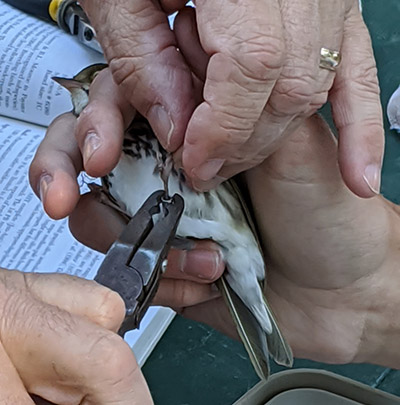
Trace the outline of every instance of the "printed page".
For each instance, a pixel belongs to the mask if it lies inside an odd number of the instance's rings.
[[[104,255],[86,247],[75,240],[69,231],[67,220],[56,221],[49,219],[43,210],[41,203],[31,190],[28,179],[28,168],[37,148],[45,133],[44,128],[6,118],[0,116],[0,267],[33,272],[52,272],[65,273],[89,279],[93,279],[102,260]],[[167,308],[151,307],[142,321],[140,329],[130,332],[126,336],[126,340],[131,346],[140,365],[142,365],[173,317],[173,312]]]
[[[75,241],[68,229],[67,220],[54,221],[48,218],[43,209],[39,200],[31,190],[28,179],[28,167],[45,132],[43,128],[0,117],[0,124],[0,252],[0,267],[26,271],[49,272],[60,272],[87,278],[93,278],[101,262],[103,255],[88,248]]]
[[[52,80],[51,76],[58,76],[71,77],[89,64],[103,62],[103,56],[79,43],[75,38],[54,25],[30,16],[0,1],[0,114],[12,118],[27,121],[35,124],[47,126],[58,114],[71,110],[72,106],[68,92]]]

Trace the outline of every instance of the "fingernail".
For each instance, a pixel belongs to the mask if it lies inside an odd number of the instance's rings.
[[[206,161],[204,164],[199,167],[192,170],[192,174],[196,177],[203,181],[208,181],[215,177],[225,162],[225,159],[213,159]]]
[[[378,195],[380,193],[381,173],[381,169],[379,165],[375,164],[371,164],[366,167],[363,178],[367,184],[371,191]]]
[[[48,189],[49,185],[52,181],[53,180],[51,176],[47,174],[43,174],[45,175],[42,175],[39,181],[39,192],[40,200],[44,203]]]
[[[174,129],[174,125],[172,120],[170,116],[164,107],[160,104],[156,104],[150,109],[147,117],[155,134],[161,143],[168,148],[170,144],[171,139]]]
[[[183,260],[181,269],[185,274],[204,280],[214,280],[220,270],[222,263],[222,257],[219,251],[213,251],[207,250],[195,249],[191,251],[187,251],[185,255]]]
[[[88,133],[85,139],[83,149],[83,160],[85,168],[87,164],[93,155],[96,150],[101,146],[101,140],[99,136],[94,132],[88,132]]]

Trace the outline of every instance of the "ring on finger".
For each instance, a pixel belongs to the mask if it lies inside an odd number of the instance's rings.
[[[331,50],[327,48],[323,47],[322,47],[320,51],[320,60],[319,64],[320,68],[327,69],[333,71],[337,68],[341,61],[341,55],[339,51]]]

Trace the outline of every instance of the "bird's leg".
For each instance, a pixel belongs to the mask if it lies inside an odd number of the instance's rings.
[[[157,163],[155,168],[155,172],[159,173],[159,174],[164,186],[165,197],[165,201],[170,199],[168,183],[169,179],[169,177],[173,169],[173,159],[171,154],[166,154],[166,156],[163,156],[161,152],[157,152],[156,155]]]

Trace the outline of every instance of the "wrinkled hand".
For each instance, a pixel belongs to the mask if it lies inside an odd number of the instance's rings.
[[[77,120],[72,113],[66,113],[55,119],[48,129],[46,136],[39,147],[30,167],[29,178],[32,189],[39,196],[48,215],[55,220],[69,216],[70,228],[77,239],[99,251],[106,252],[110,245],[119,235],[125,223],[118,213],[99,202],[97,196],[89,193],[81,198],[76,176],[83,170],[83,161],[90,162],[90,156],[81,155],[79,144],[83,141],[79,134],[88,122],[97,122],[105,133],[110,132],[107,145],[110,147],[97,153],[102,158],[98,162],[96,175],[100,176],[101,172],[108,173],[117,162],[121,151],[121,144],[115,146],[112,138],[121,132],[126,124],[131,119],[133,111],[117,90],[111,79],[108,68],[99,74],[90,90],[90,101],[88,106]],[[194,294],[191,299],[195,301],[210,294],[216,296],[208,284],[216,279],[222,274],[224,267],[220,251],[214,244],[207,241],[195,242],[193,249],[189,251],[172,250],[168,258],[168,270],[166,276],[192,282],[199,288],[199,298]],[[116,225],[109,227],[105,235],[101,219],[103,215]],[[109,154],[115,154],[117,159],[108,170]],[[178,288],[175,294],[181,294]],[[78,133],[77,140],[74,133]],[[198,286],[196,282],[203,283]]]
[[[400,330],[398,318],[400,276],[398,271],[400,234],[400,208],[380,197],[366,200],[359,198],[349,191],[342,181],[337,164],[337,144],[323,120],[316,116],[307,120],[271,158],[245,174],[267,261],[267,296],[282,329],[297,357],[332,363],[369,362],[389,367],[400,368],[398,337]],[[226,308],[220,297],[196,306],[182,309],[183,315],[207,323],[232,336],[236,333]]]
[[[1,313],[0,334],[0,404],[34,404],[28,393],[35,394],[55,404],[132,405],[153,404],[147,386],[130,348],[116,333],[123,319],[125,311],[123,301],[117,294],[94,282],[59,274],[24,273],[0,269],[0,309]]]
[[[293,348],[295,356],[332,363],[367,362],[400,368],[397,337],[400,329],[396,314],[399,303],[397,291],[400,281],[397,269],[400,258],[397,248],[400,240],[400,213],[398,208],[380,197],[367,200],[358,198],[347,189],[342,180],[337,165],[337,146],[331,133],[320,118],[312,117],[294,133],[284,146],[263,164],[245,174],[267,258],[267,295],[285,335]],[[237,335],[223,300],[217,296],[211,299],[174,307],[183,315],[211,325],[231,336]],[[114,228],[115,224],[111,218],[100,216],[104,222],[102,226]]]
[[[56,403],[80,403],[83,396],[90,404],[107,404],[111,397],[114,403],[145,404],[152,403],[145,382],[129,347],[115,334],[102,329],[93,334],[92,329],[99,329],[87,321],[80,327],[81,318],[63,321],[64,314],[48,308],[47,312],[40,311],[52,332],[44,343],[39,345],[35,335],[30,342],[35,348],[34,354],[44,359],[36,364],[36,356],[30,364],[29,352],[19,349],[16,339],[15,353],[19,356],[20,367],[28,370],[32,365],[43,368],[43,374],[38,374],[38,381],[22,380],[28,390]],[[83,161],[87,156],[82,157],[75,135],[76,119],[70,112],[57,118],[50,126],[32,162],[30,169],[30,182],[33,189],[41,199],[45,210],[51,218],[58,219],[70,215],[70,228],[77,239],[99,251],[105,252],[122,231],[125,222],[115,211],[100,203],[96,197],[90,193],[80,198],[77,175],[83,168]],[[224,267],[220,251],[212,242],[202,241],[195,244],[191,251],[171,250],[168,259],[168,267],[155,298],[152,304],[179,308],[209,301],[220,295],[210,283],[221,276]],[[115,332],[123,318],[124,306],[120,296],[92,282],[77,279],[73,284],[67,286],[67,277],[58,279],[64,281],[66,293],[49,282],[42,299],[53,299],[50,303],[79,316],[88,316],[93,322],[97,322]],[[86,113],[103,123],[105,129],[123,131],[124,126],[123,117],[133,113],[131,109],[119,109],[117,92],[113,93],[115,99],[107,93],[107,86],[91,89],[92,100]],[[20,380],[16,380],[20,386],[10,387],[6,395],[27,395]],[[59,349],[66,356],[59,359],[50,344],[53,335],[58,337]],[[85,283],[93,289],[91,298],[79,284]],[[103,373],[98,373],[98,364],[108,364]],[[85,355],[86,345],[93,351],[93,358]],[[19,315],[16,320],[23,325],[25,318]],[[60,376],[58,385],[53,381],[59,372]],[[24,300],[24,295],[20,292],[15,297]],[[80,380],[81,373],[88,373],[84,380]],[[1,319],[14,319],[11,314]],[[104,81],[114,88],[111,80]],[[85,335],[93,336],[94,342]],[[40,334],[41,330],[35,329],[35,333]],[[7,370],[3,373],[7,375],[12,372]],[[119,155],[118,146],[114,151]],[[105,315],[101,318],[102,313],[108,309]],[[81,339],[82,347],[77,346]],[[45,327],[43,334],[48,333]],[[113,396],[117,389],[118,395]],[[68,334],[73,334],[74,340]],[[106,356],[113,356],[111,360]]]
[[[352,361],[368,361],[386,365],[400,366],[396,346],[390,338],[388,323],[397,307],[396,295],[393,290],[397,283],[397,273],[393,271],[399,258],[395,246],[400,236],[393,231],[399,220],[396,207],[378,197],[370,200],[359,199],[344,186],[337,165],[338,150],[331,134],[318,119],[314,118],[307,121],[269,160],[246,174],[265,247],[269,254],[268,279],[268,291],[269,299],[297,356],[338,363]],[[104,252],[119,233],[123,225],[120,217],[88,196],[80,200],[75,178],[82,167],[82,160],[77,143],[72,135],[77,131],[79,144],[84,140],[79,134],[84,132],[85,125],[96,122],[112,134],[122,131],[131,112],[111,81],[109,72],[103,71],[95,81],[89,106],[77,122],[71,114],[63,115],[53,123],[33,162],[31,169],[31,184],[35,190],[40,190],[45,209],[52,217],[62,217],[73,211],[70,224],[78,240]],[[221,274],[223,267],[218,251],[207,241],[186,255],[178,251],[172,252],[166,279],[162,282],[156,303],[173,307],[184,315],[209,324],[232,336],[236,333],[222,300],[209,284]],[[389,299],[382,302],[382,294]],[[390,326],[398,333],[393,322]]]
[[[174,151],[183,144],[183,167],[197,189],[213,187],[225,178],[258,164],[278,148],[286,137],[307,117],[324,104],[329,94],[340,139],[338,159],[344,180],[351,190],[362,197],[370,197],[379,191],[383,143],[382,118],[375,64],[369,36],[359,11],[357,0],[290,0],[266,2],[255,0],[240,3],[229,1],[196,1],[196,10],[185,8],[186,0],[103,1],[101,8],[95,0],[83,0],[82,4],[96,30],[115,79],[129,100],[150,122],[158,137],[167,149]],[[97,134],[96,151],[86,169],[90,173],[97,170],[102,153],[107,150],[106,134],[98,123],[92,122],[89,132]],[[342,63],[335,73],[318,66],[321,47],[342,51]],[[180,9],[173,33],[169,28],[166,15]],[[205,83],[200,106],[196,89],[200,80]],[[111,152],[106,161],[116,158]]]
[[[3,325],[9,327],[4,332],[0,325],[1,338],[10,336],[8,343],[12,343],[13,357],[9,366],[4,367],[4,376],[14,376],[14,381],[3,394],[23,399],[30,404],[23,386],[28,390],[55,403],[77,404],[84,397],[88,404],[152,404],[146,384],[130,349],[115,332],[123,319],[125,305],[117,294],[92,282],[60,275],[39,276],[35,274],[22,276],[18,271],[12,277],[18,277],[18,291],[10,295],[12,299],[3,314]],[[99,251],[105,252],[121,232],[125,222],[114,210],[102,204],[90,193],[80,198],[76,177],[82,168],[82,159],[74,134],[77,119],[71,114],[64,114],[54,121],[39,148],[30,168],[30,179],[32,187],[40,196],[45,209],[55,219],[70,215],[70,228],[77,239]],[[180,308],[206,302],[220,296],[210,283],[221,276],[224,266],[220,252],[212,242],[200,241],[189,251],[171,250],[168,259],[168,267],[155,298],[152,304]],[[99,364],[108,365],[99,371]],[[30,343],[24,346],[25,338]],[[3,292],[0,296],[8,298]],[[23,382],[18,378],[18,371]]]
[[[331,133],[318,117],[313,117],[297,130],[281,149],[260,166],[246,173],[247,180],[268,262],[268,297],[296,356],[334,363],[369,362],[395,367],[400,367],[396,338],[400,327],[394,320],[398,305],[397,295],[399,279],[397,270],[399,233],[399,209],[380,197],[364,200],[356,197],[343,184],[337,164],[337,146]],[[205,284],[198,283],[199,278],[190,279],[187,273],[178,270],[182,262],[179,251],[170,259],[167,277],[162,283],[155,303],[172,307],[185,316],[207,323],[232,336],[237,334],[224,304],[208,283],[222,274],[214,269],[223,267],[216,254],[210,262],[212,271],[208,273],[202,268]],[[71,217],[71,226],[79,240],[104,252],[119,233],[123,224],[118,216],[107,207],[100,205],[89,196],[82,199]],[[68,114],[55,121],[34,162],[49,162],[49,155],[54,162],[44,166],[63,168],[66,161],[71,166],[69,180],[73,180],[76,172],[72,165],[71,152],[60,147],[72,136],[76,120]],[[45,207],[56,194],[59,178],[56,173],[44,196]],[[65,122],[71,122],[70,132],[66,131]],[[80,151],[75,143],[74,150],[78,157]],[[97,114],[93,108],[89,114]],[[213,245],[205,245],[211,249],[215,249]]]
[[[400,369],[398,342],[400,327],[397,314],[400,301],[398,294],[400,276],[398,271],[400,234],[400,208],[380,197],[366,200],[359,198],[349,191],[342,181],[337,164],[337,144],[323,120],[316,116],[307,120],[271,158],[245,174],[267,261],[267,296],[282,329],[297,357],[332,363],[367,362]],[[183,315],[207,323],[232,336],[237,335],[226,308],[220,297],[196,306],[182,309]]]
[[[267,267],[267,284],[266,293],[283,332],[297,357],[332,363],[369,362],[389,367],[400,368],[398,337],[400,326],[397,314],[400,301],[398,294],[400,276],[398,271],[400,234],[400,208],[380,197],[366,200],[359,198],[349,191],[342,181],[337,164],[337,144],[325,123],[318,116],[307,120],[272,157],[259,166],[245,173],[258,227],[266,255]],[[207,323],[232,336],[236,333],[223,302],[217,299],[184,310],[183,314],[193,319]]]
[[[400,324],[395,316],[399,303],[397,291],[400,280],[398,270],[400,233],[400,219],[398,207],[380,197],[367,200],[358,198],[344,186],[337,165],[337,145],[327,127],[319,117],[314,117],[293,134],[286,144],[266,162],[246,175],[264,247],[268,254],[269,269],[267,294],[285,333],[293,347],[296,356],[330,363],[368,362],[399,368],[400,364],[397,335],[400,330]]]

